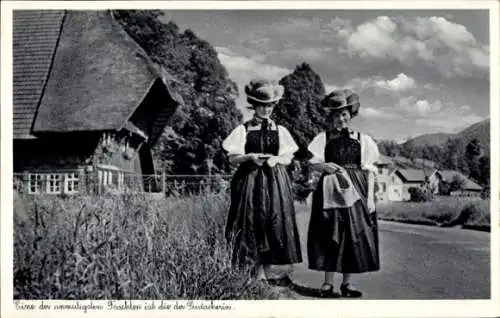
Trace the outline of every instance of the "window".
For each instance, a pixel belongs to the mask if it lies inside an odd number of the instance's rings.
[[[66,174],[65,185],[65,192],[68,193],[77,193],[79,189],[79,177],[78,173],[68,173],[70,174]]]
[[[62,179],[60,174],[49,174],[47,180],[47,193],[53,193],[51,194],[60,193],[61,191],[61,179]]]
[[[386,184],[384,183],[380,183],[381,191],[384,192],[386,191]]]
[[[118,174],[118,178],[117,182],[118,188],[119,188],[123,187],[124,183],[124,174],[123,172],[119,172]]]
[[[42,183],[42,175],[40,174],[29,174],[29,193],[35,194],[36,193],[40,193],[40,191]]]
[[[107,174],[108,174],[107,179],[107,185],[113,185],[113,173],[112,171],[108,171]]]

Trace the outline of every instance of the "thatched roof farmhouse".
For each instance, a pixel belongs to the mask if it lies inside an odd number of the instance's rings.
[[[26,11],[13,11],[13,104],[14,172],[22,175],[21,181],[27,193],[72,193],[90,189],[89,179],[96,180],[97,188],[108,186],[120,187],[125,185],[127,175],[147,175],[155,173],[151,151],[177,107],[182,104],[182,99],[171,87],[169,82],[171,78],[165,70],[153,63],[144,51],[120,26],[109,11],[58,11],[50,10]],[[143,187],[145,183],[139,182],[129,186]]]

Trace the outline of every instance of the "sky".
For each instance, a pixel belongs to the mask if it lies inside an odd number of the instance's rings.
[[[327,92],[340,88],[350,88],[359,94],[361,103],[360,114],[353,121],[354,127],[377,138],[401,141],[423,134],[438,132],[453,133],[489,117],[489,22],[488,11],[482,10],[290,10],[277,11],[265,10],[190,11],[165,11],[164,21],[173,20],[182,30],[190,29],[216,48],[220,60],[228,71],[230,78],[238,84],[240,95],[236,103],[247,119],[251,115],[246,108],[243,88],[252,78],[261,77],[277,80],[292,72],[297,65],[306,61],[321,78]]]

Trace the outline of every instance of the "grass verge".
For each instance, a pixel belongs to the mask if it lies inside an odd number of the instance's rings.
[[[14,298],[19,299],[277,299],[282,297],[282,292],[250,280],[250,273],[232,269],[230,262],[230,250],[222,236],[229,199],[225,195],[207,194],[185,198],[153,198],[142,195],[92,197],[88,196],[61,197],[17,197],[14,205]]]
[[[443,197],[430,202],[395,202],[381,203],[377,205],[377,209],[378,217],[384,220],[426,225],[453,226],[460,225],[464,228],[489,231],[490,225],[490,201],[479,199],[475,200],[471,200],[449,197],[450,198]]]

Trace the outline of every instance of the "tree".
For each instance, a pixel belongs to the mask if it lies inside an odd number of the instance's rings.
[[[484,156],[479,159],[479,168],[480,176],[479,180],[478,180],[481,185],[488,186],[490,185],[490,160],[489,156]]]
[[[165,23],[161,21],[163,14],[160,10],[119,10],[114,12],[116,19],[158,65],[166,68],[177,81],[172,81],[172,87],[181,94],[185,103],[176,112],[153,150],[158,165],[170,174],[200,174],[208,172],[207,159],[213,162],[212,173],[229,173],[231,169],[225,153],[220,151],[222,141],[241,120],[242,114],[235,106],[238,90],[236,83],[229,79],[227,71],[221,63],[215,50],[208,42],[200,39],[189,29],[181,33],[177,25],[172,22]]]
[[[296,67],[292,74],[287,75],[280,80],[280,84],[284,86],[285,90],[284,96],[280,101],[273,115],[277,123],[287,128],[295,139],[300,149],[297,153],[297,158],[302,159],[307,158],[310,156],[307,150],[307,146],[314,136],[327,126],[325,120],[318,111],[319,105],[324,96],[325,92],[323,84],[318,74],[313,71],[309,64],[303,63]]]
[[[441,180],[439,183],[439,194],[442,195],[447,195],[449,196],[451,191],[451,187],[449,182]]]
[[[327,124],[324,118],[320,114],[318,110],[319,105],[325,94],[324,86],[318,74],[313,71],[309,64],[303,63],[296,67],[294,71],[280,80],[280,84],[284,86],[285,90],[284,96],[277,106],[273,115],[273,119],[279,124],[287,128],[298,145],[299,149],[296,153],[294,164],[289,166],[294,184],[294,191],[296,199],[302,200],[305,199],[312,189],[310,183],[310,174],[307,161],[311,156],[306,147],[319,132],[325,129]]]
[[[408,139],[406,142],[401,145],[400,150],[400,154],[405,157],[411,159],[413,159],[421,157],[421,153],[420,149],[416,146],[414,141],[412,139]]]
[[[443,148],[443,155],[440,164],[444,168],[460,171],[468,175],[468,166],[463,153],[463,150],[465,147],[462,140],[458,138],[449,138]]]
[[[480,160],[482,153],[482,148],[481,144],[477,138],[472,139],[467,145],[465,149],[465,160],[467,164],[469,172],[469,177],[473,180],[477,182],[481,182],[482,177],[481,175]]]
[[[454,175],[450,183],[450,192],[462,190],[465,185],[466,180],[462,177],[460,175],[456,174],[457,175]]]
[[[380,153],[383,155],[387,156],[392,157],[400,155],[400,147],[396,142],[387,140],[377,141]]]

